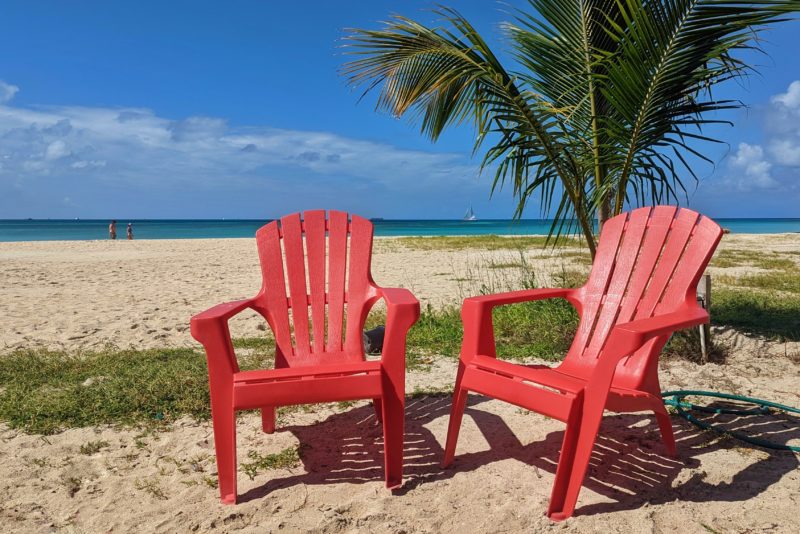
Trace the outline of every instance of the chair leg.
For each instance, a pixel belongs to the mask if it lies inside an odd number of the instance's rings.
[[[261,409],[262,419],[262,429],[264,433],[270,434],[274,433],[276,426],[276,408],[273,406],[266,406]]]
[[[582,404],[580,396],[573,404],[568,418],[557,467],[549,505],[547,513],[548,517],[552,517],[554,514],[563,509],[565,501],[566,493],[574,461],[580,429],[582,409]]]
[[[384,390],[386,394],[381,401],[382,413],[385,463],[385,478],[386,488],[395,489],[402,485],[404,452],[404,397],[396,395],[390,388],[385,386]]]
[[[376,398],[374,399],[373,400],[373,405],[378,422],[382,422],[383,420],[382,406],[382,402],[380,398]]]
[[[578,496],[586,474],[594,445],[604,411],[604,402],[598,406],[594,404],[590,410],[584,409],[580,417],[580,424],[572,426],[577,429],[577,435],[571,438],[576,442],[569,472],[566,487],[555,502],[551,502],[547,514],[550,519],[557,521],[567,519],[573,515]],[[575,402],[582,402],[580,396]],[[561,460],[559,460],[559,470],[561,467]],[[569,424],[567,432],[569,433]]]
[[[214,437],[220,496],[222,503],[227,504],[235,504],[237,497],[237,469],[236,446],[236,419],[230,395],[215,395],[212,390],[212,414]]]
[[[459,433],[468,394],[468,390],[460,388],[464,372],[464,366],[463,362],[459,362],[452,403],[445,449],[442,467],[447,467],[452,463],[454,456]]]
[[[662,440],[667,450],[668,455],[672,457],[677,456],[676,444],[673,432],[671,419],[662,403],[654,407],[654,413],[658,423],[662,438]]]

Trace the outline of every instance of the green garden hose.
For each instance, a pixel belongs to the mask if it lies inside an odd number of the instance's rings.
[[[800,414],[800,409],[795,408],[765,400],[730,394],[705,391],[681,390],[661,392],[661,396],[665,398],[664,403],[675,408],[680,416],[701,428],[726,434],[739,440],[766,448],[800,452],[800,446],[794,446],[776,443],[752,437],[740,432],[724,430],[716,426],[697,419],[686,410],[717,414],[750,415],[769,415],[774,411],[791,412]],[[719,408],[712,408],[683,401],[686,396],[704,396],[744,402],[757,406],[749,409]]]

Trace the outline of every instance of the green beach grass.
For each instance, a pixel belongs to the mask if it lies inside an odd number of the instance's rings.
[[[202,421],[210,417],[205,355],[198,349],[173,349],[124,350],[109,347],[101,350],[79,351],[16,350],[0,357],[0,419],[11,427],[33,433],[50,434],[69,428],[108,424],[129,427],[162,428],[184,415]],[[774,341],[800,341],[800,269],[795,262],[776,261],[769,272],[715,278],[712,313],[712,325],[729,327]],[[578,320],[575,310],[563,298],[496,308],[493,315],[498,353],[503,358],[514,360],[539,358],[555,362],[561,359],[570,345]],[[419,320],[409,332],[407,344],[407,366],[409,370],[425,371],[436,358],[458,358],[462,334],[460,309],[451,307],[423,309]],[[242,369],[271,367],[275,343],[266,336],[233,340]],[[695,330],[675,334],[665,349],[663,357],[696,359],[699,352],[699,337]],[[536,277],[524,263],[512,265],[516,287],[532,287]],[[763,261],[760,257],[743,252],[721,254],[723,261],[732,261],[737,266]],[[574,286],[582,283],[585,273],[565,270],[559,285]],[[483,294],[512,288],[497,287],[484,279],[473,282]],[[375,312],[368,320],[367,328],[385,323],[385,316]],[[253,458],[254,469],[266,468],[274,460]],[[716,347],[711,355],[718,361],[724,361],[725,347]],[[95,444],[84,453],[89,454],[103,444]],[[424,238],[433,242],[450,238]],[[767,259],[785,260],[782,256]]]
[[[478,236],[460,236],[400,237],[393,239],[394,243],[399,244],[409,249],[422,250],[448,250],[453,251],[457,250],[476,249],[488,251],[505,250],[517,250],[548,246],[560,248],[580,247],[584,241],[574,238],[562,238],[560,242],[556,244],[545,236],[522,236],[518,237],[491,235],[480,235]]]

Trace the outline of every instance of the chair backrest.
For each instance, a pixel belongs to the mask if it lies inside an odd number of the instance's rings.
[[[591,373],[614,325],[673,312],[685,306],[697,306],[696,297],[697,285],[722,235],[722,230],[714,221],[693,211],[672,206],[656,206],[637,209],[610,219],[603,226],[594,263],[587,282],[576,294],[582,317],[571,347],[562,365],[571,372],[587,376]],[[662,336],[648,342],[643,348],[620,362],[614,378],[614,386],[658,391],[657,366],[658,356],[669,336]]]
[[[337,360],[364,359],[361,332],[366,316],[378,296],[370,272],[373,232],[373,224],[365,218],[338,211],[333,211],[315,210],[288,215],[258,229],[256,236],[264,284],[258,297],[265,299],[267,318],[274,333],[277,347],[276,367],[325,363],[333,363]]]

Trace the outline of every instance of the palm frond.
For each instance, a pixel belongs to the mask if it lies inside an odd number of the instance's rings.
[[[481,168],[496,165],[492,191],[509,182],[517,195],[528,191],[529,173],[535,172],[537,185],[545,177],[549,180],[559,180],[573,202],[579,202],[583,184],[574,183],[575,161],[556,112],[538,94],[519,89],[517,78],[508,73],[476,30],[454,10],[443,8],[436,11],[450,26],[431,29],[404,17],[395,17],[381,30],[351,30],[345,41],[349,53],[360,57],[345,64],[342,72],[354,86],[366,86],[365,92],[379,89],[376,106],[399,117],[411,111],[411,116],[419,121],[423,133],[436,140],[446,127],[469,120],[476,126],[476,151],[489,137],[495,144],[486,151]],[[584,218],[580,226],[591,235],[591,220]]]
[[[623,208],[630,180],[642,175],[653,176],[654,170],[636,169],[637,166],[659,166],[665,159],[665,150],[656,159],[652,148],[669,148],[676,153],[697,153],[686,141],[687,137],[715,141],[707,137],[694,135],[687,129],[699,130],[712,122],[712,112],[738,107],[738,102],[713,99],[709,89],[719,82],[748,73],[751,68],[734,54],[752,47],[753,40],[766,25],[784,20],[787,14],[800,8],[798,0],[744,2],[735,0],[664,0],[644,2],[640,0],[617,0],[616,10],[621,20],[606,19],[605,29],[617,45],[617,51],[606,64],[607,73],[601,90],[616,114],[604,118],[604,128],[609,134],[609,142],[622,150],[611,151],[609,182],[601,192],[615,191],[615,212]],[[652,198],[672,195],[675,187],[686,189],[680,176],[670,164],[667,168],[669,180],[638,181],[637,187],[656,187]]]
[[[719,142],[704,131],[705,126],[725,122],[717,113],[739,107],[741,102],[715,98],[712,90],[718,83],[750,73],[752,67],[739,56],[742,51],[758,49],[758,36],[769,24],[784,21],[800,9],[800,0],[529,0],[530,10],[517,12],[514,21],[503,26],[510,38],[515,67],[508,71],[471,24],[454,10],[443,7],[435,11],[445,23],[432,29],[405,17],[394,17],[380,30],[351,30],[346,39],[347,51],[355,57],[341,70],[353,85],[377,92],[376,107],[397,116],[406,115],[419,122],[422,132],[435,140],[450,126],[470,121],[476,128],[475,151],[485,148],[481,168],[493,168],[492,194],[509,184],[517,203],[515,217],[521,216],[528,200],[538,193],[543,214],[555,216],[550,236],[557,238],[565,232],[582,231],[594,255],[593,213],[602,221],[622,210],[625,205],[678,201],[687,190],[687,178],[698,180],[690,158],[713,163],[701,150],[702,143]]]

